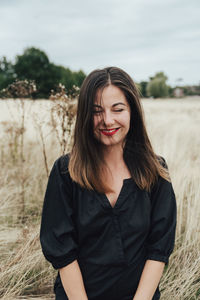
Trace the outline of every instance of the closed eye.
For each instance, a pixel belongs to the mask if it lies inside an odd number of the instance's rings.
[[[95,111],[94,109],[93,114],[99,114],[103,112],[104,111],[97,110],[99,111]],[[121,112],[125,110],[123,109],[116,109],[118,110],[113,110],[113,112]]]
[[[117,109],[119,110],[114,110],[114,112],[120,112],[124,110],[125,109]]]

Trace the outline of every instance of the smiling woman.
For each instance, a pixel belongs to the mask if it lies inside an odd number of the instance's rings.
[[[123,147],[123,143],[129,130],[130,124],[130,107],[123,93],[119,88],[115,86],[110,84],[110,85],[104,88],[102,92],[98,91],[94,104],[94,134],[97,139],[103,144],[107,146]]]
[[[155,154],[148,137],[144,121],[142,107],[136,87],[133,81],[127,73],[117,67],[111,67],[91,72],[84,81],[79,96],[73,146],[71,152],[57,159],[51,171],[46,191],[42,215],[40,238],[44,255],[58,272],[54,288],[57,300],[77,299],[82,300],[160,300],[159,283],[163,269],[169,258],[174,246],[176,222],[176,200],[165,159]]]

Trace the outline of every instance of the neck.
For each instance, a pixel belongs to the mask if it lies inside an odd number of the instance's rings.
[[[120,163],[123,163],[123,150],[121,146],[119,145],[115,145],[117,146],[106,146],[104,149],[104,158],[106,162],[107,165],[112,169],[116,169],[117,165],[118,167]]]

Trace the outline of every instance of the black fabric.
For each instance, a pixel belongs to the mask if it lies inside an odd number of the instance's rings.
[[[176,222],[176,201],[172,184],[160,177],[150,193],[140,189],[131,178],[125,179],[114,209],[105,195],[82,188],[75,182],[71,178],[68,171],[68,154],[56,160],[51,171],[46,190],[42,214],[40,237],[41,244],[44,255],[52,264],[55,269],[62,268],[77,259],[82,273],[84,283],[89,300],[107,299],[120,300],[132,299],[136,290],[146,260],[150,259],[167,263],[174,246]],[[68,299],[65,293],[58,273],[54,288],[57,300]],[[152,300],[160,299],[159,286]],[[160,162],[167,168],[164,158],[160,157]]]

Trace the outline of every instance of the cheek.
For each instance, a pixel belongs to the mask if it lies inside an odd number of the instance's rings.
[[[127,117],[127,125],[130,129],[130,123],[131,117],[130,112],[128,112]]]
[[[128,120],[127,125],[129,129],[130,127],[130,114]]]
[[[125,114],[121,120],[121,123],[125,126],[123,127],[128,127],[129,129],[130,125],[130,114],[128,113],[126,114]]]

